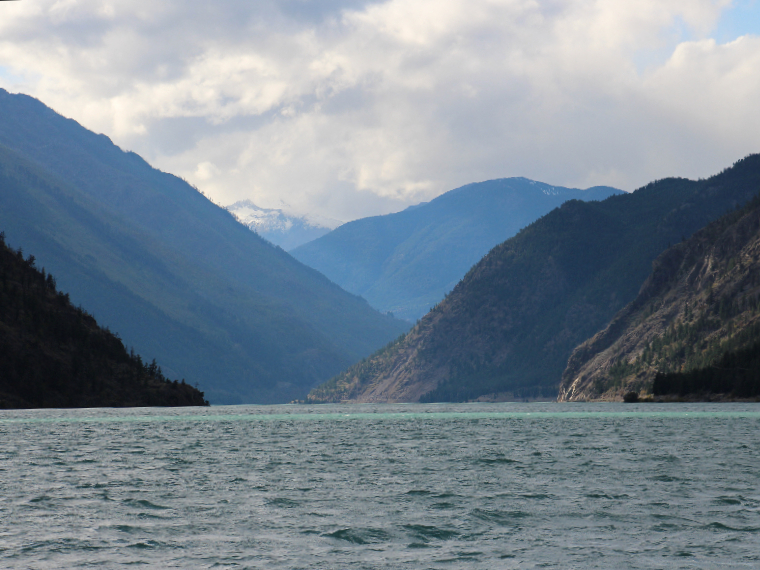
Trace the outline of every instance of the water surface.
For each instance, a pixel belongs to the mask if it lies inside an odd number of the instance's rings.
[[[347,406],[244,406],[197,409],[51,410],[0,412],[0,568],[150,567],[163,568],[362,568],[367,569],[424,568],[760,568],[760,405],[756,404],[498,404]]]

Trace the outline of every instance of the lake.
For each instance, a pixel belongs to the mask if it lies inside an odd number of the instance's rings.
[[[760,568],[760,404],[630,404],[485,403],[481,404],[262,406],[162,409],[107,409],[0,411],[0,568],[241,568],[323,569],[696,568]]]

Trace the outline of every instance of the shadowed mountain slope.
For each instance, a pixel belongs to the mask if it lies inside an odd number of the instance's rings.
[[[607,187],[596,187],[585,190],[557,187],[523,178],[510,178],[470,184],[448,192],[431,201],[394,214],[360,219],[343,225],[324,236],[294,249],[291,253],[305,264],[315,268],[345,289],[366,298],[373,307],[411,321],[417,320],[444,297],[474,264],[478,262],[489,250],[544,214],[570,199],[601,200],[620,191]]]
[[[167,380],[155,362],[148,364],[139,357],[128,353],[117,336],[99,327],[88,313],[71,305],[68,294],[58,292],[55,277],[36,268],[34,256],[24,257],[20,250],[13,251],[4,243],[4,235],[0,232],[0,408],[181,406],[207,405],[203,393],[185,383]]]
[[[348,294],[316,271],[296,261],[284,251],[267,243],[180,179],[152,168],[136,154],[122,151],[103,135],[96,135],[25,95],[12,95],[0,90],[0,225],[12,245],[22,244],[36,255],[39,264],[51,270],[75,303],[88,307],[101,323],[119,331],[125,342],[147,357],[158,359],[170,375],[199,383],[213,403],[282,402],[303,396],[309,389],[398,335],[406,325],[376,312],[361,298]]]
[[[585,400],[622,400],[625,393],[658,394],[721,393],[743,397],[760,395],[760,362],[752,364],[760,353],[757,344],[760,340],[760,199],[756,198],[743,209],[729,213],[693,235],[690,239],[667,250],[655,260],[652,271],[635,300],[618,313],[606,328],[576,348],[563,375],[559,395],[560,401]],[[752,349],[741,357],[742,365],[732,365],[734,352]],[[743,368],[748,362],[755,367],[753,373]]]
[[[554,397],[571,350],[605,326],[620,309],[635,298],[656,257],[671,244],[681,241],[727,211],[747,202],[760,190],[760,156],[754,154],[709,180],[667,179],[652,183],[631,194],[613,196],[601,202],[569,201],[494,249],[468,273],[447,298],[423,318],[408,334],[310,393],[312,401],[336,400],[371,401],[458,401],[480,398]]]

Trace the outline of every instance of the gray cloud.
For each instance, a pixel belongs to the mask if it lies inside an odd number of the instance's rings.
[[[26,92],[165,169],[189,179],[222,204],[248,197],[264,207],[287,204],[295,212],[312,212],[344,220],[399,209],[465,183],[490,178],[519,175],[568,186],[612,184],[629,190],[663,175],[706,176],[746,154],[760,150],[760,118],[755,109],[760,96],[760,37],[749,35],[721,45],[709,39],[729,5],[725,0],[641,0],[635,3],[606,0],[535,1],[531,0],[387,0],[383,2],[295,0],[244,2],[64,0],[5,4],[0,22],[0,84],[7,89]]]

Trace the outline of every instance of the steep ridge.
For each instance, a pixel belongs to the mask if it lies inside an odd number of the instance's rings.
[[[748,202],[760,189],[760,155],[752,155],[708,180],[665,179],[648,185],[631,194],[613,196],[601,202],[567,202],[494,249],[478,263],[440,304],[424,317],[408,334],[309,393],[312,401],[458,401],[482,398],[500,399],[556,396],[560,378],[573,348],[605,326],[620,309],[635,298],[656,257],[671,244],[679,242],[729,210]]]
[[[675,381],[678,374],[714,367],[723,359],[730,361],[730,354],[752,347],[760,341],[760,199],[756,198],[741,210],[729,213],[693,235],[690,239],[667,250],[655,260],[652,271],[635,300],[618,313],[607,327],[575,349],[563,374],[559,392],[559,401],[598,400],[621,400],[627,392],[636,392],[645,397],[653,392],[668,393],[670,389],[654,386],[659,374],[661,384],[664,375]],[[687,393],[691,390],[684,384],[675,391]],[[748,387],[741,396],[756,395]],[[724,370],[729,366],[724,363],[719,369]],[[760,388],[755,375],[755,389]],[[734,391],[730,385],[724,392]]]
[[[317,269],[343,288],[368,300],[374,308],[415,322],[446,295],[475,263],[479,261],[490,249],[514,235],[522,228],[569,199],[600,200],[620,191],[607,187],[596,187],[585,190],[557,187],[523,178],[510,178],[471,184],[450,191],[427,203],[412,207],[395,214],[365,218],[344,224],[323,237],[294,249],[291,253],[302,262]]]
[[[185,383],[167,380],[154,360],[150,365],[135,355],[127,352],[118,336],[100,327],[86,311],[71,305],[68,294],[58,292],[55,277],[36,268],[34,255],[24,258],[21,250],[12,250],[5,244],[4,235],[0,232],[0,408],[167,406],[207,405],[203,393]]]
[[[70,292],[73,301],[87,307],[101,323],[121,332],[125,342],[147,357],[159,359],[171,376],[199,383],[213,403],[285,402],[302,397],[314,386],[398,335],[407,325],[376,312],[363,299],[347,293],[315,271],[260,238],[182,180],[152,168],[137,155],[119,150],[107,137],[89,132],[74,121],[61,117],[33,98],[0,92],[0,229],[4,229],[9,241],[34,251],[39,263],[55,273],[62,288]]]

